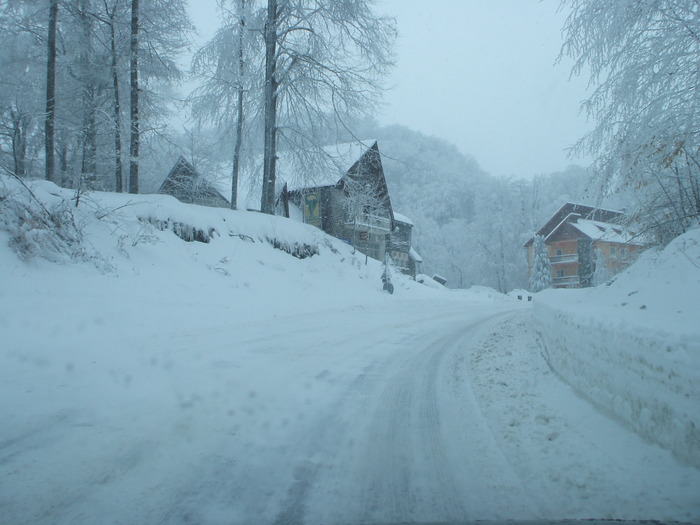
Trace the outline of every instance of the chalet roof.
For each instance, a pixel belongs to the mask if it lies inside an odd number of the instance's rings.
[[[615,224],[621,222],[624,215],[621,211],[612,210],[576,203],[567,202],[559,208],[551,218],[537,231],[536,235],[547,237],[564,223],[578,220],[578,218]],[[529,247],[534,241],[534,236],[525,243],[524,247]]]
[[[323,150],[325,155],[320,159],[314,162],[306,163],[302,165],[298,158],[287,151],[279,152],[276,167],[276,194],[279,195],[286,183],[288,191],[295,191],[311,188],[317,188],[337,185],[343,177],[347,173],[356,165],[363,156],[373,149],[378,151],[377,142],[373,140],[325,146]],[[238,209],[245,209],[260,210],[262,191],[262,159],[258,159],[255,166],[240,172],[238,184]],[[216,187],[230,203],[231,183],[231,177],[227,176],[216,182]]]
[[[199,175],[191,164],[181,155],[162,183],[157,193],[164,193],[169,194],[169,191],[178,186],[184,181],[199,178]]]
[[[395,212],[394,213],[394,219],[399,222],[412,226],[414,225],[413,221],[409,218],[399,213]]]
[[[206,179],[199,174],[190,162],[189,162],[181,155],[159,188],[158,193],[172,195],[184,202],[190,202],[198,204],[225,206],[228,201],[218,190],[217,186]]]
[[[575,222],[571,223],[573,227],[592,240],[600,240],[614,243],[625,244],[636,244],[640,245],[644,244],[634,233],[619,225],[584,219],[579,219]]]
[[[281,153],[278,162],[278,177],[287,183],[289,191],[295,191],[310,188],[328,187],[337,185],[343,177],[347,173],[358,163],[361,158],[371,150],[378,150],[377,140],[367,140],[356,142],[346,143],[327,146],[323,148],[324,156],[320,161],[310,166],[306,165],[302,166],[297,163],[291,154],[285,151]]]

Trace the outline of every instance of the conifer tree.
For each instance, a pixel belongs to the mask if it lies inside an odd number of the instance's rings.
[[[530,290],[533,292],[539,292],[552,286],[551,265],[548,257],[546,245],[545,245],[543,236],[537,235],[534,237],[533,252],[533,265],[530,280]]]

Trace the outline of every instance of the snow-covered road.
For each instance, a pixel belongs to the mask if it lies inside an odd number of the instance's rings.
[[[477,519],[608,518],[700,519],[700,472],[677,463],[668,452],[648,444],[593,409],[548,371],[529,327],[531,310],[521,303],[445,293],[445,299],[400,299],[320,311],[311,307],[292,315],[280,312],[265,321],[221,323],[221,319],[203,317],[190,324],[164,314],[136,338],[115,328],[102,329],[100,337],[107,347],[97,354],[90,346],[90,332],[72,334],[74,344],[57,359],[36,353],[2,353],[3,385],[3,427],[0,433],[0,515],[6,523],[304,523],[313,524],[451,521]]]

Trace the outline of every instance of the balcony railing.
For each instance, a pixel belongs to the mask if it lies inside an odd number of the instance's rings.
[[[579,278],[576,274],[575,276],[571,276],[557,277],[553,279],[552,284],[555,286],[569,286],[573,285],[578,286],[580,283]]]
[[[566,254],[562,255],[549,256],[550,264],[554,264],[573,263],[578,262],[579,258],[578,259],[578,254]]]
[[[387,232],[387,233],[391,231],[391,222],[389,218],[373,215],[361,215],[352,220],[345,221],[347,226],[355,226],[355,228],[363,228]]]

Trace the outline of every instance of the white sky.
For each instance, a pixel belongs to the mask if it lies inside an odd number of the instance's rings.
[[[579,112],[579,104],[586,96],[586,78],[575,78],[569,83],[570,62],[554,65],[561,46],[561,29],[566,14],[557,12],[560,0],[376,0],[378,12],[396,17],[400,36],[396,46],[397,66],[388,83],[390,89],[385,95],[386,106],[376,115],[381,124],[401,124],[426,134],[441,137],[455,144],[462,152],[473,156],[491,174],[524,177],[561,170],[571,163],[587,164],[590,159],[568,159],[566,150],[591,127]],[[191,0],[191,16],[204,38],[217,28],[215,0]]]

